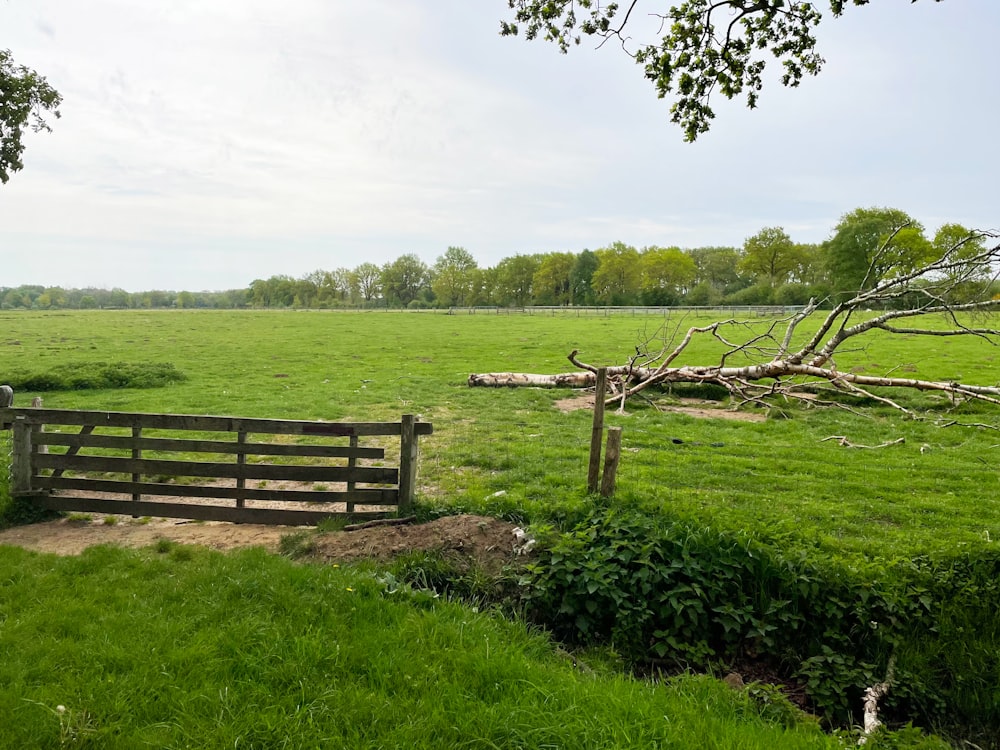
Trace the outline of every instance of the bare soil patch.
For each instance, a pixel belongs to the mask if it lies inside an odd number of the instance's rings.
[[[678,405],[656,403],[656,408],[662,412],[683,414],[697,418],[718,419],[752,422],[761,422],[766,420],[766,415],[760,412],[734,411],[719,405],[716,401],[699,399],[681,398]],[[594,405],[594,395],[580,395],[561,399],[555,402],[555,407],[564,413],[582,409],[592,409]]]
[[[64,555],[74,555],[93,545],[110,544],[133,548],[149,546],[162,539],[221,550],[258,546],[277,553],[282,536],[302,532],[302,527],[273,526],[219,522],[204,522],[159,518],[132,519],[116,516],[113,524],[107,520],[112,517],[95,514],[88,520],[63,519],[0,530],[0,544],[13,545],[36,551]],[[387,561],[399,555],[415,551],[438,552],[479,565],[492,572],[498,572],[502,567],[526,559],[516,553],[517,540],[514,535],[514,525],[494,518],[471,515],[447,516],[424,524],[316,533],[313,558],[331,563],[344,563],[365,560]]]

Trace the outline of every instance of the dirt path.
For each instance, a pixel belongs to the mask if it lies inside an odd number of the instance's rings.
[[[133,548],[150,546],[160,539],[224,550],[255,546],[277,553],[281,537],[304,531],[299,527],[271,526],[214,522],[179,521],[175,519],[124,519],[118,515],[113,523],[107,521],[108,517],[96,514],[88,521],[57,520],[0,530],[0,545],[13,545],[36,551],[64,555],[78,554],[91,545],[112,544]],[[333,563],[371,559],[384,561],[410,551],[436,551],[474,561],[492,571],[525,559],[514,551],[518,541],[514,536],[512,524],[493,518],[469,515],[445,517],[423,524],[320,533],[315,535],[313,557]]]

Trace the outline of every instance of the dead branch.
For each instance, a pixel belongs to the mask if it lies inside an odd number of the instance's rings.
[[[343,530],[349,532],[384,526],[390,526],[407,525],[416,522],[416,516],[410,516],[406,517],[382,519],[377,519],[366,522],[344,526]]]
[[[778,399],[795,398],[800,391],[816,390],[817,384],[885,404],[910,416],[917,416],[896,400],[876,391],[906,389],[947,394],[953,401],[981,401],[1000,406],[1000,385],[897,377],[891,367],[884,376],[840,371],[835,361],[840,354],[863,349],[866,335],[875,332],[911,336],[973,336],[992,346],[1000,342],[1000,329],[970,322],[970,316],[1000,310],[1000,299],[989,298],[989,284],[1000,267],[1000,244],[979,250],[978,240],[1000,236],[997,232],[981,232],[966,238],[929,263],[913,269],[884,268],[892,236],[875,252],[860,290],[827,311],[820,311],[820,303],[814,300],[794,314],[771,322],[762,332],[745,321],[729,319],[702,326],[691,326],[682,334],[678,324],[653,346],[653,336],[637,346],[624,365],[607,367],[608,393],[600,394],[606,405],[623,407],[628,399],[654,387],[677,383],[712,384],[727,388],[735,409],[747,404],[772,405]],[[553,375],[517,373],[470,374],[469,386],[594,387],[598,366],[580,360],[576,349],[568,357],[578,371]],[[714,364],[686,364],[681,362],[698,336],[709,336],[724,348]],[[812,333],[796,348],[795,339],[804,322],[819,318]],[[980,279],[981,299],[960,298]],[[916,319],[917,325],[898,325],[899,321]],[[978,248],[974,254],[960,252],[967,246]],[[938,324],[929,323],[932,316],[938,317]],[[731,332],[743,331],[743,340]]]
[[[850,442],[846,436],[830,436],[819,441],[824,442],[832,440],[836,440],[841,446],[850,448],[871,449],[877,449],[896,445],[905,444],[905,439],[903,437],[874,446],[868,445],[857,444]]]

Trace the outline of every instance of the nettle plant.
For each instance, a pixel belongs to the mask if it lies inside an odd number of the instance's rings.
[[[636,668],[666,671],[709,668],[760,660],[804,685],[813,708],[838,725],[857,721],[865,688],[894,675],[885,707],[889,714],[936,724],[964,719],[1000,728],[1000,709],[989,704],[1000,670],[988,656],[995,651],[990,621],[1000,598],[1000,555],[934,560],[926,558],[847,565],[800,546],[792,549],[749,533],[726,532],[685,520],[657,518],[633,509],[599,508],[566,534],[541,534],[539,555],[521,580],[529,617],[545,625],[558,638],[571,644],[609,644]]]

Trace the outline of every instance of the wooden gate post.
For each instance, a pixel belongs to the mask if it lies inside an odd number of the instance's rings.
[[[399,484],[399,514],[403,515],[410,510],[415,494],[416,467],[418,454],[418,448],[414,415],[403,415],[401,421],[400,463],[398,480]]]
[[[607,372],[606,368],[599,368],[596,375],[595,396],[588,476],[588,495],[598,492],[603,434]]]
[[[11,490],[14,495],[31,493],[32,464],[31,460],[32,446],[32,429],[27,423],[24,417],[16,417],[12,426],[13,431],[11,481]]]
[[[603,498],[609,498],[614,494],[616,483],[616,477],[620,454],[622,427],[612,427],[608,429],[606,457],[601,485],[600,493]]]

